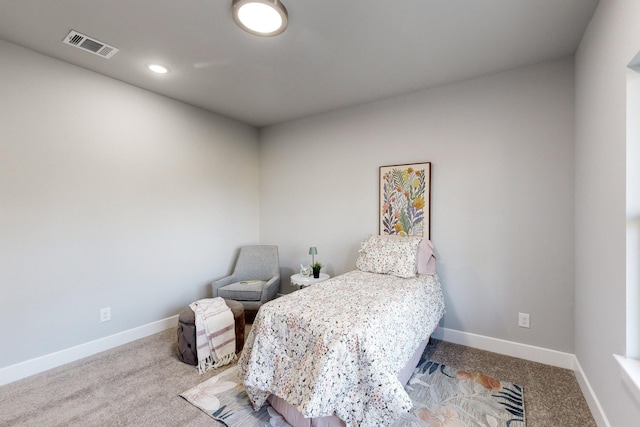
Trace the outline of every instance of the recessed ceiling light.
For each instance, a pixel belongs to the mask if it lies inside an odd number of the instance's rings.
[[[169,70],[165,67],[161,65],[155,64],[148,64],[147,67],[150,70],[156,73],[160,74],[164,74],[168,73]]]
[[[232,8],[234,21],[244,30],[252,34],[260,36],[275,36],[284,32],[288,24],[288,14],[286,9],[282,3],[278,0],[233,0]]]

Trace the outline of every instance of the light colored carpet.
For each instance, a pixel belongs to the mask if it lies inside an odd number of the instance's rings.
[[[195,367],[181,363],[175,356],[176,329],[169,330],[46,372],[0,387],[0,426],[149,426],[219,426],[216,422],[180,397],[180,393],[221,372],[217,369],[200,376]],[[427,348],[428,357],[434,361],[471,372],[479,372],[524,386],[527,427],[544,427],[555,425],[566,427],[596,427],[572,371],[565,370],[444,342],[435,340]]]

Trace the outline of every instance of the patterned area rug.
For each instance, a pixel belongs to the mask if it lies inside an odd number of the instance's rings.
[[[258,411],[254,411],[237,372],[237,365],[234,365],[223,372],[184,392],[180,396],[204,412],[212,418],[230,427],[263,427],[267,426],[278,427],[291,427],[287,422],[274,410],[267,403]]]
[[[393,427],[421,426],[444,427],[458,427],[479,426],[496,427],[500,426],[511,427],[525,427],[524,397],[522,387],[509,382],[502,382],[483,374],[471,373],[426,360],[421,360],[405,388],[414,403],[414,407],[410,413],[403,415],[394,423]]]
[[[414,407],[411,412],[402,416],[394,423],[393,427],[423,426],[438,427],[525,427],[525,420],[523,391],[520,386],[506,382],[502,382],[482,374],[466,372],[427,360],[421,360],[405,388],[414,403]],[[248,397],[238,377],[236,365],[179,395],[214,419],[230,427],[290,427],[290,425],[267,404],[258,411],[253,411]]]

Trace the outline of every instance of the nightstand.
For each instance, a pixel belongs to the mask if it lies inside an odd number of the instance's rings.
[[[291,286],[298,286],[299,289],[310,286],[314,284],[322,282],[329,279],[330,275],[324,273],[320,273],[319,278],[315,278],[312,276],[306,277],[300,274],[295,274],[291,276]]]

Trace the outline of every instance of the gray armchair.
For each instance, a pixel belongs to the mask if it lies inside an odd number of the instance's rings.
[[[280,276],[278,250],[278,246],[262,245],[254,245],[241,248],[232,274],[211,283],[213,297],[220,297],[238,301],[244,305],[246,321],[252,321],[261,305],[275,298],[278,292],[280,284]]]

